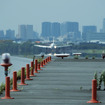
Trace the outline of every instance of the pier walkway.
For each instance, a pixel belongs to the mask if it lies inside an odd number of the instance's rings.
[[[91,100],[91,82],[93,78],[94,73],[97,71],[97,73],[99,73],[104,70],[105,70],[105,60],[82,60],[60,59],[56,58],[58,59],[54,59],[45,66],[40,72],[40,73],[35,74],[38,76],[34,77],[30,77],[34,79],[30,81],[24,81],[29,85],[25,86],[17,86],[19,87],[17,88],[22,90],[19,92],[11,92],[11,97],[14,97],[14,99],[8,99],[4,100],[0,99],[0,105],[86,105],[89,103],[85,103],[90,100]],[[98,95],[97,99],[102,102],[100,105],[105,105],[105,91],[98,91]],[[0,97],[3,97],[4,95],[3,93]],[[93,104],[96,105],[98,104]],[[18,82],[20,82],[19,80]]]

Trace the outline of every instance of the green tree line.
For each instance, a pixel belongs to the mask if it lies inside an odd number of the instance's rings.
[[[92,43],[81,43],[78,45],[74,45],[73,44],[72,49],[80,50],[87,49],[104,49],[105,51],[105,44]]]
[[[41,48],[35,47],[34,44],[33,44],[29,41],[19,44],[17,43],[13,43],[13,41],[7,40],[1,40],[0,43],[0,55],[3,53],[7,52],[13,55],[28,55],[37,54],[41,52]]]
[[[7,52],[11,54],[12,55],[28,55],[37,54],[41,54],[39,53],[46,51],[42,48],[37,47],[33,46],[36,44],[34,43],[33,43],[30,41],[29,41],[22,43],[18,44],[20,43],[14,43],[13,41],[9,40],[0,40],[0,56],[2,53],[6,53]],[[72,47],[72,49],[80,50],[87,49],[104,49],[105,51],[105,44],[90,43],[81,43],[77,45],[73,44]],[[47,51],[48,53],[48,50]]]

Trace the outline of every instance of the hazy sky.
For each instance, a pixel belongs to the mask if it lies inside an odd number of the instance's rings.
[[[63,22],[68,21],[72,21],[79,22],[80,27],[80,31],[83,25],[96,25],[98,29],[98,30],[103,27],[102,26],[103,18],[105,18],[105,0],[0,0],[0,30],[12,29],[16,30],[16,34],[17,33],[19,24],[30,24],[34,25],[34,30],[40,32],[41,32],[41,23],[45,21],[58,22],[62,23]]]

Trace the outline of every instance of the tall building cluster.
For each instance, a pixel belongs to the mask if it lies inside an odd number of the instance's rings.
[[[2,30],[0,30],[0,40],[13,40],[17,39],[23,41],[32,40],[41,39],[39,38],[44,38],[44,39],[48,38],[52,39],[54,37],[58,39],[59,41],[59,39],[63,39],[65,41],[74,41],[72,42],[79,41],[85,41],[85,42],[93,40],[97,40],[104,41],[105,43],[105,17],[103,20],[103,25],[101,30],[99,31],[101,32],[97,32],[97,26],[92,25],[86,26],[82,26],[82,30],[80,33],[79,28],[79,23],[77,22],[71,22],[69,21],[61,23],[57,22],[42,22],[42,30],[40,36],[41,37],[37,37],[40,35],[38,33],[33,30],[33,25],[24,25],[26,24],[20,25],[18,27],[18,34],[15,35],[15,31],[10,29],[6,30],[6,32],[5,32]]]
[[[33,25],[19,25],[18,28],[18,33],[17,38],[23,41],[31,40],[35,40],[37,38],[38,34],[38,33],[33,30]]]
[[[6,35],[3,30],[0,30],[0,40],[15,40],[15,31],[10,29],[6,30]]]
[[[18,38],[20,38],[22,40],[32,40],[34,36],[33,33],[34,33],[33,29],[33,25],[19,25],[18,28]]]
[[[103,26],[101,30],[99,31],[101,32],[97,32],[97,27],[95,26],[83,26],[82,29],[82,40],[87,42],[88,41],[96,40],[97,41],[105,42],[105,19],[103,19]]]
[[[68,37],[72,36],[72,40],[76,40],[81,38],[81,35],[79,31],[79,23],[77,22],[66,22],[62,23],[54,22],[53,23],[49,22],[43,22],[42,25],[42,31],[41,36],[44,37],[56,37],[57,39],[57,37],[66,35]]]
[[[42,31],[41,36],[46,37],[56,37],[60,36],[60,23],[56,22],[53,23],[49,22],[43,22],[42,25]]]

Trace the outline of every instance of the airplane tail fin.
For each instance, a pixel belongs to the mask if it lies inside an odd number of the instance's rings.
[[[53,38],[53,44],[54,42],[54,36]]]

